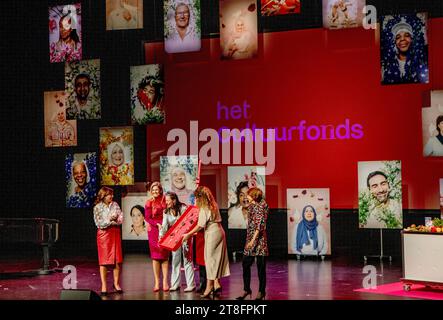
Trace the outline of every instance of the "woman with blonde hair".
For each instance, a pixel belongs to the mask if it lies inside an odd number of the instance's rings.
[[[119,284],[121,265],[123,260],[122,256],[121,235],[120,225],[123,223],[123,214],[118,204],[113,201],[113,190],[108,187],[103,187],[99,190],[93,211],[94,221],[98,229],[97,232],[97,242],[98,256],[100,268],[101,290],[101,295],[103,296],[107,295],[107,286],[106,282],[107,266],[113,266],[113,286],[117,293],[123,293],[123,292]]]
[[[163,291],[169,291],[168,278],[168,267],[169,251],[159,247],[158,241],[159,239],[159,229],[163,221],[163,213],[166,208],[166,204],[162,186],[158,181],[151,183],[149,189],[151,197],[145,204],[145,219],[148,223],[150,227],[148,230],[148,235],[149,247],[152,261],[154,276],[154,285],[153,292],[159,292],[160,270],[162,268],[163,278]]]
[[[198,222],[196,227],[184,235],[183,240],[184,243],[197,232],[203,229],[205,230],[204,234],[205,238],[204,256],[207,278],[207,283],[205,292],[200,297],[207,298],[221,290],[219,279],[230,275],[229,263],[225,233],[221,224],[222,220],[217,204],[209,188],[200,185],[195,192],[196,205],[200,209]]]

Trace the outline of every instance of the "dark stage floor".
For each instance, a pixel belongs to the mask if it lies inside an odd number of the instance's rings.
[[[353,290],[363,287],[363,278],[367,275],[363,273],[363,260],[354,262],[335,259],[327,260],[305,259],[301,261],[293,260],[269,260],[267,267],[267,300],[333,300],[337,299],[356,300],[405,299],[407,298],[375,294],[354,292]],[[21,271],[38,267],[39,261],[28,262],[8,260],[1,261],[0,290],[0,299],[7,300],[58,300],[63,286],[63,279],[68,275],[63,273],[54,273],[50,275],[40,276],[7,278],[8,273],[14,271]],[[152,264],[148,256],[141,254],[131,254],[125,256],[124,260],[121,285],[124,290],[123,294],[111,294],[102,299],[123,300],[200,300],[199,294],[195,292],[187,293],[183,291],[185,284],[184,274],[182,271],[182,286],[181,291],[153,293],[153,285]],[[75,266],[77,273],[77,288],[100,291],[100,280],[98,270],[97,261],[89,258],[78,257],[59,261],[61,269],[67,265]],[[224,300],[232,300],[242,292],[242,268],[241,261],[230,262],[231,276],[222,279],[223,291],[219,299]],[[378,259],[367,261],[377,268],[377,285],[398,282],[401,277],[401,265],[398,261],[380,263]],[[253,299],[257,293],[258,284],[255,265],[252,270],[252,281]],[[108,288],[112,288],[112,274],[108,273]],[[198,283],[198,270],[195,277]]]

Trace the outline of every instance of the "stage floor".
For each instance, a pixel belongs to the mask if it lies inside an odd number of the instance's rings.
[[[399,300],[404,300],[409,298],[353,291],[363,287],[363,278],[368,275],[363,272],[363,258],[358,261],[347,261],[343,259],[327,259],[323,261],[310,258],[299,261],[295,260],[268,260],[267,269],[267,300]],[[38,267],[38,261],[29,262],[8,260],[2,260],[0,271],[0,300],[60,300],[60,293],[63,288],[63,279],[69,275],[59,272],[50,275],[12,278],[7,276],[12,271],[21,271]],[[140,254],[127,254],[124,258],[121,283],[124,293],[120,294],[114,293],[102,298],[112,300],[201,300],[197,292],[186,293],[182,290],[186,287],[183,270],[181,291],[171,292],[152,292],[153,284],[152,263],[148,255]],[[100,292],[100,281],[96,259],[80,257],[58,261],[61,268],[68,265],[75,267],[77,279],[77,289],[86,289]],[[231,276],[222,279],[223,290],[219,300],[232,300],[242,293],[242,266],[240,258],[237,262],[230,261]],[[381,263],[379,259],[367,261],[377,269],[377,285],[398,282],[402,275],[401,265],[399,261]],[[252,299],[257,295],[258,281],[255,264],[253,265],[251,286],[253,291]],[[112,273],[108,272],[108,291],[112,286]],[[196,281],[198,285],[198,271],[196,267]]]

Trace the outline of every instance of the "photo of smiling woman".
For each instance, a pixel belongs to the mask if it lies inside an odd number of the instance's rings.
[[[265,183],[264,167],[248,166],[229,166],[228,171],[228,229],[247,229],[248,217],[247,208],[249,204],[247,196],[248,191],[250,188],[257,187],[261,189],[264,195],[266,190]]]
[[[100,128],[100,153],[101,185],[134,185],[134,171],[133,148],[133,131],[132,127],[122,127],[118,128]]]
[[[429,83],[429,78],[427,33],[427,14],[423,13],[408,15],[403,15],[381,16],[381,56],[382,78],[382,84],[423,83]]]

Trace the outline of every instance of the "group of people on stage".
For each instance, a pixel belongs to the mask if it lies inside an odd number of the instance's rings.
[[[164,292],[180,290],[181,282],[181,262],[185,271],[186,285],[185,292],[191,292],[197,289],[201,293],[200,298],[211,298],[221,294],[222,288],[220,278],[230,276],[228,253],[225,233],[221,223],[222,221],[218,206],[209,188],[200,185],[194,192],[195,204],[199,209],[199,215],[197,225],[183,236],[181,247],[172,253],[172,272],[170,286],[168,281],[169,265],[169,251],[159,246],[159,241],[186,210],[188,205],[180,202],[178,195],[172,191],[164,193],[160,182],[155,182],[150,185],[151,198],[145,203],[145,219],[148,224],[148,238],[154,276],[154,292],[160,291],[160,281],[162,273],[162,288]],[[118,204],[113,201],[113,189],[104,186],[99,190],[93,211],[95,223],[97,227],[97,243],[101,283],[101,296],[108,295],[106,276],[108,267],[113,268],[113,288],[118,293],[123,293],[120,283],[120,273],[123,260],[120,227],[123,221],[123,214]],[[269,253],[267,244],[266,225],[269,208],[264,198],[261,189],[253,187],[249,190],[247,196],[249,200],[247,234],[244,250],[243,271],[244,292],[236,299],[241,300],[252,295],[250,284],[251,280],[251,266],[256,258],[259,282],[259,291],[255,299],[262,300],[266,297],[266,257]],[[200,287],[196,289],[193,255],[193,236],[196,240],[196,264],[199,265]]]

